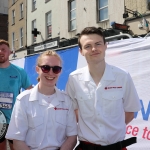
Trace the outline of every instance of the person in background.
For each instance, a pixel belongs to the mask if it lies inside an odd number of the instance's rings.
[[[120,68],[110,65],[105,62],[105,53],[107,46],[104,35],[100,29],[95,27],[85,27],[81,33],[78,39],[79,48],[80,52],[85,58],[87,62],[87,66],[79,69],[71,73],[68,80],[66,87],[66,91],[72,99],[75,112],[77,117],[78,123],[78,132],[79,144],[76,148],[76,150],[126,150],[126,146],[127,146],[136,142],[136,138],[132,138],[124,140],[126,132],[126,126],[134,117],[134,113],[141,109],[139,97],[138,96],[134,85],[130,75],[128,72]]]
[[[26,72],[25,73],[24,69],[14,65],[9,62],[9,57],[11,53],[10,47],[8,42],[2,39],[0,39],[0,110],[4,115],[5,116],[7,125],[6,126],[8,127],[10,120],[12,112],[12,110],[16,100],[16,97],[19,93],[21,89],[21,88],[28,89],[32,88],[32,86],[30,82]],[[6,150],[6,143],[5,134],[2,135],[0,139],[0,150]],[[13,141],[9,140],[9,143],[11,150],[13,149],[12,146],[12,142]]]
[[[57,89],[55,85],[61,73],[62,67],[62,61],[59,55],[55,51],[49,50],[43,53],[39,56],[37,60],[36,71],[38,74],[38,83],[33,89],[24,91],[17,97],[15,105],[13,111],[9,127],[6,136],[7,139],[13,140],[15,150],[73,150],[76,144],[77,140],[77,124],[75,114],[73,109],[72,102],[68,95],[64,92]]]

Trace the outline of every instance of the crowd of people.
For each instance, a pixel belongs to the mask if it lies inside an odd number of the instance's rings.
[[[26,72],[21,68],[10,63],[9,60],[9,56],[11,52],[8,41],[0,40],[0,111],[5,116],[7,123],[7,127],[5,133],[0,138],[0,150],[6,150],[6,139],[8,140],[11,150],[94,150],[126,150],[129,145],[136,143],[136,138],[134,137],[125,140],[126,129],[126,125],[134,119],[134,113],[141,109],[140,101],[133,82],[129,72],[115,66],[105,63],[105,52],[107,49],[107,44],[103,33],[100,28],[92,27],[86,27],[81,32],[78,39],[79,52],[84,56],[87,62],[87,66],[76,70],[70,73],[66,86],[65,92],[60,90],[56,87],[58,79],[61,74],[63,66],[61,57],[55,51],[51,50],[44,51],[38,58],[37,60],[35,69],[38,75],[37,81],[37,85],[33,87]],[[21,88],[27,89],[20,93]]]

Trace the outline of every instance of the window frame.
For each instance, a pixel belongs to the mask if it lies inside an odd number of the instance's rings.
[[[100,19],[100,12],[102,9],[109,8],[109,6],[108,8],[109,4],[107,5],[102,7],[98,7],[100,6],[100,0],[97,0],[97,22],[101,22],[105,21],[109,19],[108,15],[107,18],[103,19]],[[108,2],[109,3],[109,0],[107,0]],[[109,14],[109,9],[108,12]]]
[[[23,28],[24,27],[20,28],[20,48],[23,47]]]
[[[32,21],[32,29],[33,31],[35,27],[36,29],[36,19],[35,19],[33,20]],[[32,44],[36,43],[37,39],[36,41],[36,37],[34,37],[33,33],[32,35]]]
[[[23,3],[21,3],[20,6],[20,19],[24,18],[23,17]]]
[[[49,2],[51,0],[45,0],[45,3]]]
[[[147,10],[150,10],[150,0],[147,0]]]
[[[46,13],[46,37],[47,39],[52,37],[52,11],[50,11]],[[49,13],[51,17],[50,22],[49,24],[48,22],[48,15]],[[50,36],[48,31],[50,30],[47,28],[51,27],[51,33]]]
[[[76,11],[77,9],[76,4],[76,0],[70,0],[68,2],[68,19],[69,17],[68,21],[69,27],[68,26],[69,30],[69,31],[73,31],[77,29],[76,24],[77,26],[76,21]],[[74,1],[75,3],[75,8],[73,9],[71,9],[71,3]],[[71,18],[71,12],[72,12],[75,11],[75,18]],[[71,28],[71,25],[74,20],[75,22],[75,28]]]
[[[12,50],[15,51],[15,32],[12,32]]]
[[[12,12],[12,25],[15,24],[15,9],[13,9]]]
[[[12,5],[15,4],[15,0],[12,0]]]
[[[36,0],[32,0],[32,11],[36,10],[37,6],[36,8],[36,3],[37,1]]]

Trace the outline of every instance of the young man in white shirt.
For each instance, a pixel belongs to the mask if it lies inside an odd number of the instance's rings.
[[[105,62],[105,52],[107,48],[105,38],[102,32],[99,28],[93,27],[86,27],[81,33],[78,40],[79,48],[81,55],[85,56],[88,65],[86,67],[79,69],[75,71],[70,74],[66,88],[67,92],[72,99],[74,108],[78,122],[78,132],[79,144],[76,148],[76,150],[126,150],[126,146],[127,146],[136,142],[135,138],[128,139],[127,141],[124,140],[126,131],[126,126],[134,117],[134,112],[139,111],[141,107],[139,99],[135,88],[132,80],[128,72],[120,68],[110,65]]]

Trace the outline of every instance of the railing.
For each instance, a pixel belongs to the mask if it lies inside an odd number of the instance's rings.
[[[146,37],[150,36],[150,32],[148,33],[147,34],[144,38],[148,38]]]
[[[121,34],[117,35],[104,38],[107,40],[105,41],[112,41],[112,40],[125,37],[132,38],[132,36],[128,34]]]

